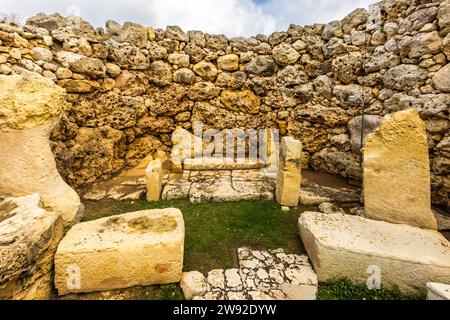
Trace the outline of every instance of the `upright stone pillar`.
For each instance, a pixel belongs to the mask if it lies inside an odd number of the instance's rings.
[[[36,193],[40,195],[44,207],[61,215],[65,228],[78,221],[84,208],[77,193],[63,181],[57,170],[56,165],[49,142],[49,138],[52,130],[58,122],[67,106],[66,94],[65,90],[55,85],[50,79],[34,76],[0,76],[0,194],[12,196],[22,196]]]
[[[159,159],[151,161],[147,167],[146,172],[147,183],[146,181],[147,196],[146,194],[147,201],[159,201],[161,196],[162,190],[162,186],[163,170],[161,161]]]
[[[437,229],[437,222],[431,209],[430,170],[428,148],[425,124],[420,118],[416,109],[410,109],[386,116],[381,123],[381,127],[376,131],[368,135],[363,149],[364,161],[364,183],[364,191],[365,215],[368,218],[429,229]]]
[[[281,142],[280,165],[277,175],[276,184],[276,201],[283,206],[294,207],[298,206],[299,196],[300,196],[301,174],[302,145],[301,142],[291,137],[283,137]]]

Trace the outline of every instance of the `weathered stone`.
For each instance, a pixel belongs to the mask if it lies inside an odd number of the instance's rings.
[[[270,76],[274,74],[276,69],[276,65],[275,62],[271,56],[259,56],[255,58],[251,60],[251,62],[247,64],[246,69],[247,72],[261,76]]]
[[[147,201],[159,201],[161,196],[162,188],[163,176],[162,165],[161,160],[157,159],[150,162],[146,169],[146,186],[147,192],[146,197]]]
[[[441,29],[448,32],[450,28],[450,16],[449,18],[450,12],[450,1],[446,0],[447,1],[443,1],[439,7],[439,9],[437,15],[438,22]]]
[[[216,78],[217,74],[217,68],[212,63],[204,61],[202,61],[193,66],[193,70],[194,72],[205,80],[209,81],[213,81]]]
[[[326,202],[324,202],[319,205],[319,211],[325,214],[337,214],[335,213],[345,214],[345,211],[336,205],[332,203]]]
[[[364,60],[363,55],[359,52],[351,52],[351,53],[343,55],[338,56],[337,58],[332,61],[332,70],[335,74],[339,80],[345,84],[349,84],[356,80],[362,69],[363,62]]]
[[[218,76],[215,84],[220,87],[234,89],[239,89],[243,87],[247,79],[247,75],[246,73],[241,71],[231,73],[225,72],[220,73]]]
[[[177,26],[167,26],[165,34],[169,39],[171,39],[184,42],[189,42],[189,36],[181,30],[181,28]]]
[[[180,281],[182,272],[184,245],[184,223],[181,211],[177,209],[169,208],[134,212],[77,224],[68,232],[59,245],[55,257],[55,285],[60,296],[69,293],[102,291],[141,285],[166,284]]]
[[[180,283],[180,286],[183,291],[184,296],[186,300],[190,300],[196,296],[200,296],[205,294],[207,289],[207,284],[205,276],[201,273],[197,271],[190,272],[183,272]]]
[[[410,96],[406,94],[402,93],[396,93],[391,98],[386,100],[384,104],[386,111],[391,112],[399,111],[413,108],[417,110],[421,116],[427,118],[435,116],[439,116],[443,114],[448,110],[448,106],[450,102],[450,94],[429,94],[421,95],[417,97]]]
[[[106,74],[106,67],[100,59],[90,58],[71,52],[60,51],[56,55],[56,60],[61,63],[64,67],[69,68],[73,71],[79,73],[94,77],[104,77]]]
[[[258,114],[260,107],[260,99],[249,90],[239,91],[232,91],[226,90],[222,92],[220,99],[226,108],[232,111],[237,111],[252,114]]]
[[[217,63],[218,67],[220,70],[229,71],[237,71],[239,68],[239,59],[238,55],[234,54],[227,54],[229,55],[222,56],[217,59]]]
[[[282,137],[281,144],[280,165],[277,176],[276,185],[276,200],[283,206],[296,207],[298,204],[300,193],[301,171],[302,146],[301,142],[291,137]]]
[[[426,300],[450,300],[450,285],[441,283],[428,282],[427,285],[427,291],[428,289],[427,296]]]
[[[428,76],[428,72],[420,67],[415,65],[405,65],[403,64],[390,69],[383,75],[383,82],[386,88],[401,91],[410,90],[424,83]]]
[[[37,61],[39,60],[47,62],[51,62],[53,59],[53,55],[51,51],[45,48],[41,47],[36,47],[32,49],[32,55],[33,59]]]
[[[196,101],[204,100],[208,100],[215,97],[219,95],[220,91],[219,88],[215,87],[213,83],[207,82],[198,82],[196,83],[190,87],[187,94],[190,99]]]
[[[433,78],[433,83],[435,87],[439,90],[446,92],[450,92],[450,64],[448,64],[442,68],[437,72]]]
[[[182,84],[187,85],[193,84],[195,81],[195,75],[193,71],[187,68],[183,68],[178,70],[173,73],[173,80],[174,82]]]
[[[273,56],[273,57],[278,64],[283,65],[290,65],[295,64],[300,57],[300,55],[291,45],[284,43],[282,43],[274,48],[272,52]]]
[[[153,83],[158,86],[165,86],[169,85],[172,81],[172,73],[171,68],[168,64],[161,61],[156,61],[152,62],[148,71],[149,73],[149,80]]]
[[[357,283],[366,283],[368,278],[368,272],[380,271],[383,287],[389,288],[397,285],[403,293],[425,293],[427,282],[432,281],[448,283],[450,279],[450,244],[443,236],[436,231],[372,220],[350,215],[336,214],[330,215],[314,212],[304,212],[299,219],[299,226],[301,238],[320,282],[329,280],[333,278],[346,277]]]
[[[386,116],[381,123],[380,129],[367,136],[363,150],[364,158],[364,191],[365,217],[396,223],[402,223],[417,227],[437,230],[436,220],[431,210],[430,180],[428,152],[428,147],[425,126],[416,110],[410,109]]]
[[[0,113],[5,115],[0,123],[0,127],[3,131],[0,137],[1,149],[5,151],[2,156],[0,170],[0,193],[13,196],[20,196],[32,193],[40,193],[44,206],[62,216],[65,228],[77,222],[83,210],[78,194],[64,182],[57,170],[55,161],[49,143],[50,134],[67,106],[66,94],[64,90],[54,84],[51,80],[40,77],[6,76],[0,76],[0,86],[2,90],[0,97]]]
[[[356,154],[360,154],[362,146],[361,143],[362,118],[362,116],[357,116],[348,122],[348,128],[350,132],[351,136],[350,142],[351,146],[352,152]],[[367,135],[372,132],[379,127],[382,118],[380,116],[372,115],[364,115],[364,124],[363,143],[365,140]]]
[[[40,205],[40,198],[38,194],[7,199],[0,203],[0,240],[2,244],[0,251],[1,260],[0,265],[0,298],[4,300],[43,300],[51,298],[52,284],[53,257],[59,242],[63,235],[62,219],[59,214],[43,209]]]

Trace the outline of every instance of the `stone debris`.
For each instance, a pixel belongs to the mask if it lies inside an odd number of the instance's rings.
[[[134,212],[81,223],[72,227],[60,243],[55,256],[55,285],[59,295],[70,293],[101,291],[144,285],[175,283],[180,281],[182,273],[185,234],[183,216],[179,209],[169,208]]]
[[[315,300],[317,292],[317,277],[306,255],[286,254],[283,249],[270,250],[266,251],[258,251],[247,248],[239,248],[237,251],[239,264],[239,268],[225,270],[221,269],[210,270],[206,276],[206,293],[195,295],[193,300]],[[205,289],[202,285],[202,290]]]
[[[0,156],[0,194],[12,196],[21,196],[35,193],[39,194],[44,206],[61,215],[65,227],[67,228],[81,219],[84,208],[77,193],[62,179],[58,171],[50,145],[49,139],[52,131],[59,121],[68,106],[66,92],[48,79],[38,76],[8,76],[0,75],[0,86],[2,90],[0,96],[0,131],[0,149],[3,151]]]
[[[207,289],[207,282],[205,276],[201,273],[197,271],[193,271],[189,272],[183,272],[180,283],[180,286],[183,292],[184,296],[186,300],[190,300],[196,296],[201,296],[205,294]]]
[[[53,258],[59,242],[63,236],[63,227],[62,218],[56,213],[41,208],[41,200],[38,194],[6,199],[0,203],[0,300],[42,300],[51,298],[53,273]]]
[[[322,202],[318,207],[320,212],[327,214],[331,214],[338,213],[345,214],[345,211],[341,208],[335,204],[326,202]]]
[[[364,194],[365,216],[372,219],[381,220],[393,223],[407,224],[412,226],[437,230],[436,220],[431,209],[430,179],[428,146],[425,125],[414,108],[386,116],[382,121],[379,129],[373,133],[367,136],[363,150],[364,158]]]
[[[299,219],[299,228],[302,241],[317,274],[319,281],[324,282],[333,278],[339,278],[346,277],[357,283],[366,283],[369,277],[368,272],[380,271],[382,284],[386,289],[397,284],[404,293],[424,293],[427,282],[435,282],[450,283],[450,244],[439,232],[400,224],[395,224],[348,215],[340,214],[326,214],[315,212],[304,212]]]
[[[427,296],[426,300],[450,300],[450,285],[441,283],[436,283],[431,282],[427,283],[427,291],[428,289]]]

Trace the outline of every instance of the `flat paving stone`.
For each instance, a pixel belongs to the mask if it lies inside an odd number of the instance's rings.
[[[205,294],[193,297],[194,300],[285,300],[289,299],[296,300],[312,300],[316,299],[318,281],[315,273],[306,255],[286,254],[283,249],[263,251],[252,250],[249,248],[239,248],[237,252],[239,264],[239,268],[229,269],[226,270],[220,269],[211,270],[206,277],[207,284]]]

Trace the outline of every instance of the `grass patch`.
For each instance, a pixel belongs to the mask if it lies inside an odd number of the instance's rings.
[[[83,220],[86,221],[123,213],[142,210],[173,207],[181,209],[184,218],[186,231],[185,240],[185,249],[184,270],[190,271],[195,270],[205,273],[216,268],[230,268],[237,267],[236,248],[247,246],[256,249],[270,249],[283,248],[288,253],[304,253],[298,230],[298,217],[307,207],[301,208],[287,212],[283,212],[277,203],[269,201],[192,204],[185,200],[163,201],[158,202],[136,201],[108,201],[87,202],[85,214]]]
[[[366,285],[362,284],[353,284],[347,277],[342,279],[334,279],[327,282],[319,284],[318,296],[318,300],[415,300],[422,299],[425,297],[409,295],[405,295],[400,291],[398,287],[389,288],[389,289],[381,287],[382,288],[372,290],[368,289]]]

